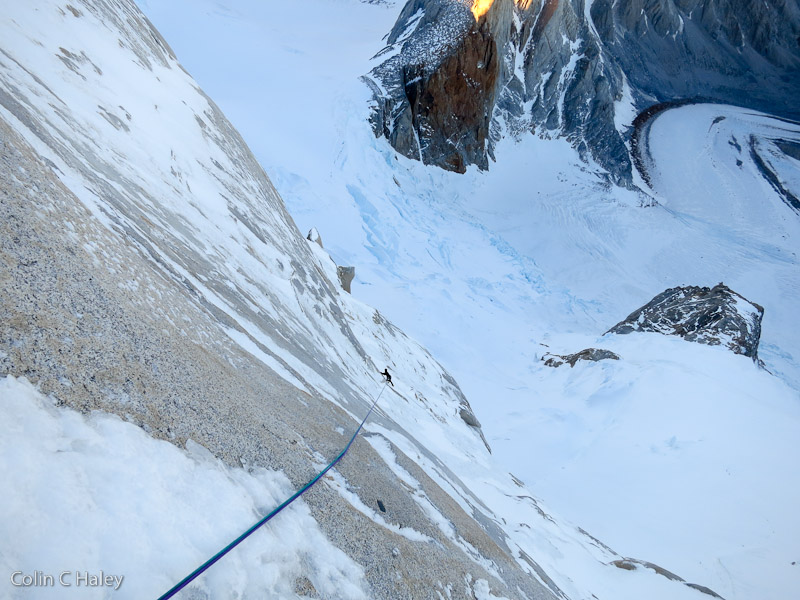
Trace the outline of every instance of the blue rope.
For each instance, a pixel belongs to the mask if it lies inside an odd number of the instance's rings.
[[[253,533],[259,528],[270,520],[295,500],[309,489],[342,459],[352,445],[361,429],[372,412],[386,387],[386,382],[364,418],[347,444],[340,454],[311,480],[290,497],[217,553],[187,576],[167,592],[158,598],[158,600],[167,600],[175,595]]]

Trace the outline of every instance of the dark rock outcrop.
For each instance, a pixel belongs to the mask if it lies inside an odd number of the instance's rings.
[[[462,173],[470,163],[486,169],[495,143],[504,135],[518,136],[531,132],[544,136],[566,136],[585,158],[599,164],[615,183],[630,185],[632,176],[628,145],[633,117],[654,104],[692,99],[741,105],[792,118],[800,117],[800,42],[800,5],[788,0],[594,0],[493,0],[487,13],[475,18],[470,0],[409,0],[388,38],[388,47],[377,56],[393,54],[364,78],[374,93],[372,123],[376,135],[384,135],[401,154]]]
[[[554,367],[558,367],[564,364],[568,364],[573,368],[577,362],[581,360],[595,362],[608,359],[615,360],[621,359],[616,353],[605,349],[589,348],[576,353],[565,355],[550,355],[549,358],[543,358],[545,366]]]
[[[513,78],[517,78],[521,91],[520,106],[530,105],[530,113],[515,117],[508,111],[500,110],[496,113],[497,131],[501,131],[504,123],[511,123],[510,131],[529,131],[544,136],[565,136],[578,150],[585,160],[592,159],[609,173],[617,183],[630,178],[631,165],[624,139],[615,122],[616,102],[622,99],[625,77],[621,69],[607,55],[591,24],[586,18],[583,2],[563,0],[543,0],[539,2],[520,3],[517,9],[521,26],[516,38],[515,62],[519,65]],[[504,105],[513,104],[513,99],[506,92],[503,99]],[[513,89],[513,85],[503,91]]]
[[[633,332],[656,332],[668,335],[676,335],[690,341],[712,345],[723,345],[735,353],[745,355],[756,361],[764,309],[721,283],[711,288],[694,286],[670,288],[658,295],[644,306],[610,329],[607,333],[627,334]]]
[[[319,248],[324,248],[321,236],[316,228],[312,228],[307,235],[306,239],[310,241],[315,242],[321,247]]]
[[[488,166],[485,150],[499,69],[497,44],[485,23],[480,27],[472,25],[457,51],[446,58],[429,74],[424,64],[414,64],[403,67],[402,75],[411,112],[412,123],[419,140],[419,152],[425,162],[458,172],[465,173],[467,164],[474,163],[485,170]]]
[[[491,448],[483,433],[481,424],[476,417],[468,403],[459,409],[459,415],[466,424],[476,430],[488,451],[491,453]]]
[[[355,267],[351,266],[337,266],[337,273],[342,289],[348,293],[351,293],[351,284],[354,278],[355,274]]]
[[[472,427],[479,428],[482,426],[471,410],[467,407],[462,407],[459,411],[459,415],[466,424]]]
[[[512,13],[510,0],[496,1],[488,13],[476,20],[469,7],[472,3],[450,0],[411,0],[406,5],[388,39],[387,53],[397,48],[399,52],[377,67],[364,79],[372,89],[374,97],[372,124],[376,135],[384,135],[401,154],[453,171],[464,172],[470,163],[485,169],[489,166],[487,152],[492,115],[502,77],[502,51],[506,44]]]

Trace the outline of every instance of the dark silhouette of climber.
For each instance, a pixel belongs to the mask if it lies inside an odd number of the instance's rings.
[[[390,373],[388,371],[388,367],[386,367],[384,371],[380,373],[380,374],[384,376],[386,382],[390,384],[394,387]]]

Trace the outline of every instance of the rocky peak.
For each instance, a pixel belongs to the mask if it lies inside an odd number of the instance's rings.
[[[764,309],[721,283],[712,288],[692,286],[670,288],[653,298],[649,303],[635,311],[622,321],[610,329],[607,333],[627,334],[634,332],[656,332],[668,335],[677,335],[686,340],[711,345],[723,345],[735,353],[745,355],[756,361]]]

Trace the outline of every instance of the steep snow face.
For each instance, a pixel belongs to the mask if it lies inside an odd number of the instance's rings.
[[[398,155],[366,125],[370,92],[358,83],[399,12],[348,2],[348,17],[335,17],[341,3],[317,1],[309,8],[281,2],[275,19],[306,23],[302,30],[280,28],[247,3],[237,4],[237,17],[221,18],[209,6],[148,1],[148,12],[178,49],[185,63],[214,97],[228,98],[237,124],[267,168],[302,230],[317,226],[337,263],[356,265],[353,295],[374,305],[418,339],[455,375],[474,407],[499,464],[526,482],[527,488],[508,487],[494,476],[463,462],[455,470],[506,523],[504,530],[571,596],[675,598],[684,590],[644,567],[633,572],[603,566],[616,556],[563,525],[533,516],[537,508],[568,517],[623,554],[651,561],[728,598],[782,598],[797,587],[790,539],[799,529],[791,508],[799,491],[789,473],[798,455],[797,391],[800,387],[800,322],[792,300],[800,293],[799,219],[740,141],[754,134],[760,153],[786,189],[798,196],[794,125],[745,110],[701,105],[666,111],[653,122],[649,133],[653,198],[606,186],[597,168],[585,166],[567,142],[526,136],[497,143],[498,161],[487,174],[470,168],[463,177],[428,168]],[[775,377],[731,353],[649,333],[601,338],[602,332],[665,289],[680,285],[713,285],[721,281],[765,309],[759,355]],[[549,370],[540,363],[545,352],[564,354],[592,346],[611,347],[622,359]],[[218,36],[239,42],[214,49],[216,60],[248,74],[238,88],[208,60],[208,45],[192,41]],[[337,60],[318,34],[337,23]],[[285,80],[281,95],[249,85]],[[293,130],[314,132],[313,143],[303,143]],[[323,109],[307,111],[308,95]],[[254,29],[271,33],[246,39]]]
[[[184,284],[199,304],[211,311],[236,341],[242,343],[295,384],[320,390],[333,401],[363,405],[360,392],[364,377],[376,367],[352,332],[339,300],[338,278],[323,275],[324,268],[297,230],[273,186],[237,132],[179,64],[163,39],[134,7],[124,3],[88,3],[80,9],[53,5],[34,11],[22,6],[8,16],[0,76],[3,106],[38,150],[55,164],[73,190],[101,221],[127,238],[159,265],[167,276]],[[119,28],[120,40],[91,33]],[[64,39],[72,40],[74,47],[63,47]]]

